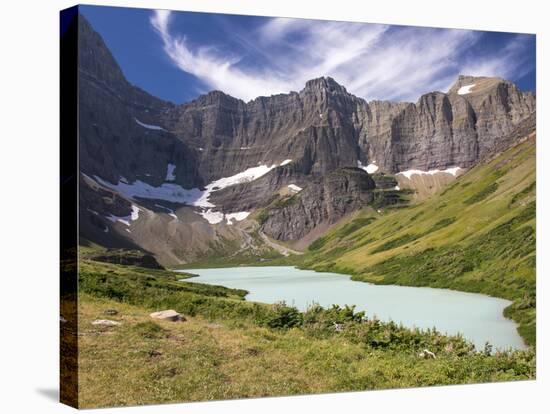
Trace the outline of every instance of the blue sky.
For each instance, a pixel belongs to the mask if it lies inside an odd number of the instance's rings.
[[[247,101],[256,97],[301,90],[307,80],[322,76],[331,76],[354,94],[370,100],[374,99],[416,101],[421,94],[436,90],[447,91],[459,74],[482,76],[499,76],[513,81],[523,90],[535,90],[535,35],[420,27],[231,15],[92,6],[80,6],[80,11],[101,35],[130,82],[156,96],[177,103],[187,102],[201,94],[217,89]]]

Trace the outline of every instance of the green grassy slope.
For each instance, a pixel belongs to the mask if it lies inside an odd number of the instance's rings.
[[[528,344],[535,344],[535,312],[536,298],[535,281],[535,204],[536,176],[535,139],[532,137],[491,160],[477,166],[459,178],[443,191],[420,203],[407,208],[383,210],[381,214],[371,209],[363,211],[351,221],[334,229],[310,245],[309,252],[303,259],[302,265],[316,270],[341,272],[353,275],[354,279],[376,283],[440,287],[483,293],[512,300],[513,304],[504,312],[519,323],[519,331]]]
[[[303,314],[286,305],[265,305],[243,301],[245,291],[178,281],[181,275],[169,271],[98,262],[81,257],[79,279],[79,404],[81,408],[315,393],[419,386],[533,379],[535,375],[534,350],[490,353],[488,349],[479,353],[460,336],[444,336],[433,330],[421,331],[366,318],[349,308],[323,309],[315,306]],[[149,316],[150,311],[172,308],[185,314],[186,322],[153,321]],[[98,326],[91,323],[94,319],[111,319],[121,322],[119,326]],[[426,347],[438,356],[434,359],[425,359],[418,354]],[[341,329],[334,329],[334,323],[341,323]]]

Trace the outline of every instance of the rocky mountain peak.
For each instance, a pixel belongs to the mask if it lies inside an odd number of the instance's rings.
[[[79,69],[88,75],[104,82],[108,85],[117,87],[126,86],[127,82],[119,66],[100,35],[95,31],[84,16],[79,15],[79,31],[78,35],[79,43],[79,50],[78,61]]]
[[[342,93],[347,94],[347,91],[344,86],[341,85],[332,78],[327,76],[325,77],[321,77],[312,79],[306,82],[305,89],[304,87],[303,91],[326,91],[332,93]]]
[[[457,80],[449,90],[448,93],[451,94],[466,95],[472,93],[485,93],[489,90],[496,87],[500,84],[510,84],[510,83],[501,78],[497,77],[473,76],[469,75],[459,75]]]
[[[232,106],[236,107],[240,104],[244,104],[245,103],[241,100],[233,97],[219,90],[213,90],[206,94],[200,96],[190,103],[200,107],[213,105],[228,106]]]

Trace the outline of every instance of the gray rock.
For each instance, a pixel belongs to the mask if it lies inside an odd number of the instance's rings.
[[[92,325],[111,326],[117,326],[121,325],[121,322],[114,321],[112,320],[103,319],[99,319],[91,322]]]

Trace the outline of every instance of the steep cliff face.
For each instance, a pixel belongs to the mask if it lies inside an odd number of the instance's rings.
[[[261,97],[247,103],[216,91],[187,104],[168,109],[158,121],[197,151],[200,171],[205,181],[234,174],[258,163],[276,163],[292,158],[301,174],[324,174],[336,168],[374,163],[382,170],[391,173],[412,169],[426,170],[454,166],[468,168],[492,152],[498,143],[506,141],[515,128],[535,112],[535,96],[530,93],[523,93],[511,83],[495,78],[461,77],[448,93],[434,92],[423,95],[416,104],[375,101],[369,103],[348,93],[346,89],[330,78],[321,78],[308,81],[303,91],[269,97]],[[458,93],[463,84],[469,83],[486,86],[466,92]]]
[[[493,151],[496,146],[506,140],[517,126],[535,112],[535,95],[521,91],[512,83],[496,78],[461,76],[448,93],[434,92],[423,95],[416,104],[378,101],[367,102],[348,93],[345,88],[329,77],[309,80],[302,91],[268,97],[259,97],[247,103],[218,91],[213,91],[187,104],[177,105],[162,101],[129,84],[101,38],[81,16],[79,46],[81,145],[81,162],[84,171],[115,182],[122,176],[128,180],[140,179],[158,185],[164,181],[168,163],[176,165],[174,181],[187,188],[208,183],[221,177],[230,176],[258,164],[277,164],[289,158],[299,167],[295,171],[304,174],[325,174],[337,168],[375,162],[382,171],[393,173],[409,169],[425,170],[453,166],[468,168]]]
[[[415,103],[378,101],[368,102],[347,92],[344,86],[327,77],[310,80],[301,91],[259,98],[245,102],[215,90],[188,103],[177,105],[157,98],[129,83],[103,41],[84,18],[80,15],[79,36],[79,118],[80,170],[87,178],[82,181],[81,230],[83,237],[107,245],[141,247],[174,262],[207,250],[212,241],[222,245],[226,239],[233,244],[247,237],[245,231],[224,215],[231,214],[242,219],[298,188],[303,189],[291,198],[296,202],[271,211],[262,229],[269,235],[280,240],[297,240],[323,223],[333,223],[348,213],[371,203],[373,191],[391,181],[373,181],[358,166],[389,175],[412,169],[429,170],[456,167],[469,168],[480,160],[505,149],[535,128],[535,94],[521,92],[515,85],[502,79],[461,76],[448,92],[429,92]],[[117,218],[130,216],[137,207],[143,213],[125,229],[113,224]],[[164,234],[174,234],[170,243],[161,240]],[[140,223],[143,230],[131,229]]]
[[[195,155],[186,144],[171,133],[154,124],[161,114],[172,109],[173,105],[156,98],[127,82],[116,62],[101,38],[91,27],[84,18],[80,15],[78,64],[79,76],[79,158],[81,171],[90,176],[96,175],[114,183],[123,178],[130,182],[139,180],[158,186],[166,179],[168,164],[175,164],[177,173],[174,181],[186,187],[192,187],[200,183]]]
[[[270,209],[266,210],[266,216],[263,220],[262,229],[273,238],[280,240],[297,240],[302,238],[319,225],[324,224],[332,224],[347,214],[365,206],[372,202],[375,196],[373,191],[376,187],[374,180],[363,170],[356,168],[341,168],[330,173],[322,178],[310,183],[305,189],[287,198],[277,201]]]
[[[536,112],[536,102],[535,95],[530,92],[522,92],[512,83],[499,78],[461,76],[449,91],[449,95],[467,101],[477,117],[475,125],[479,147],[479,159],[488,156],[499,146],[508,146],[512,143],[511,136],[516,128]]]
[[[302,91],[268,97],[260,97],[247,103],[229,96],[219,91],[214,91],[191,102],[165,112],[158,122],[194,148],[198,155],[199,164],[198,168],[204,180],[208,182],[220,177],[230,176],[258,164],[277,164],[289,158],[299,166],[298,171],[304,174],[323,174],[339,167],[357,165],[358,153],[358,108],[365,108],[365,102],[347,93],[346,89],[329,78],[320,78],[308,82]]]

